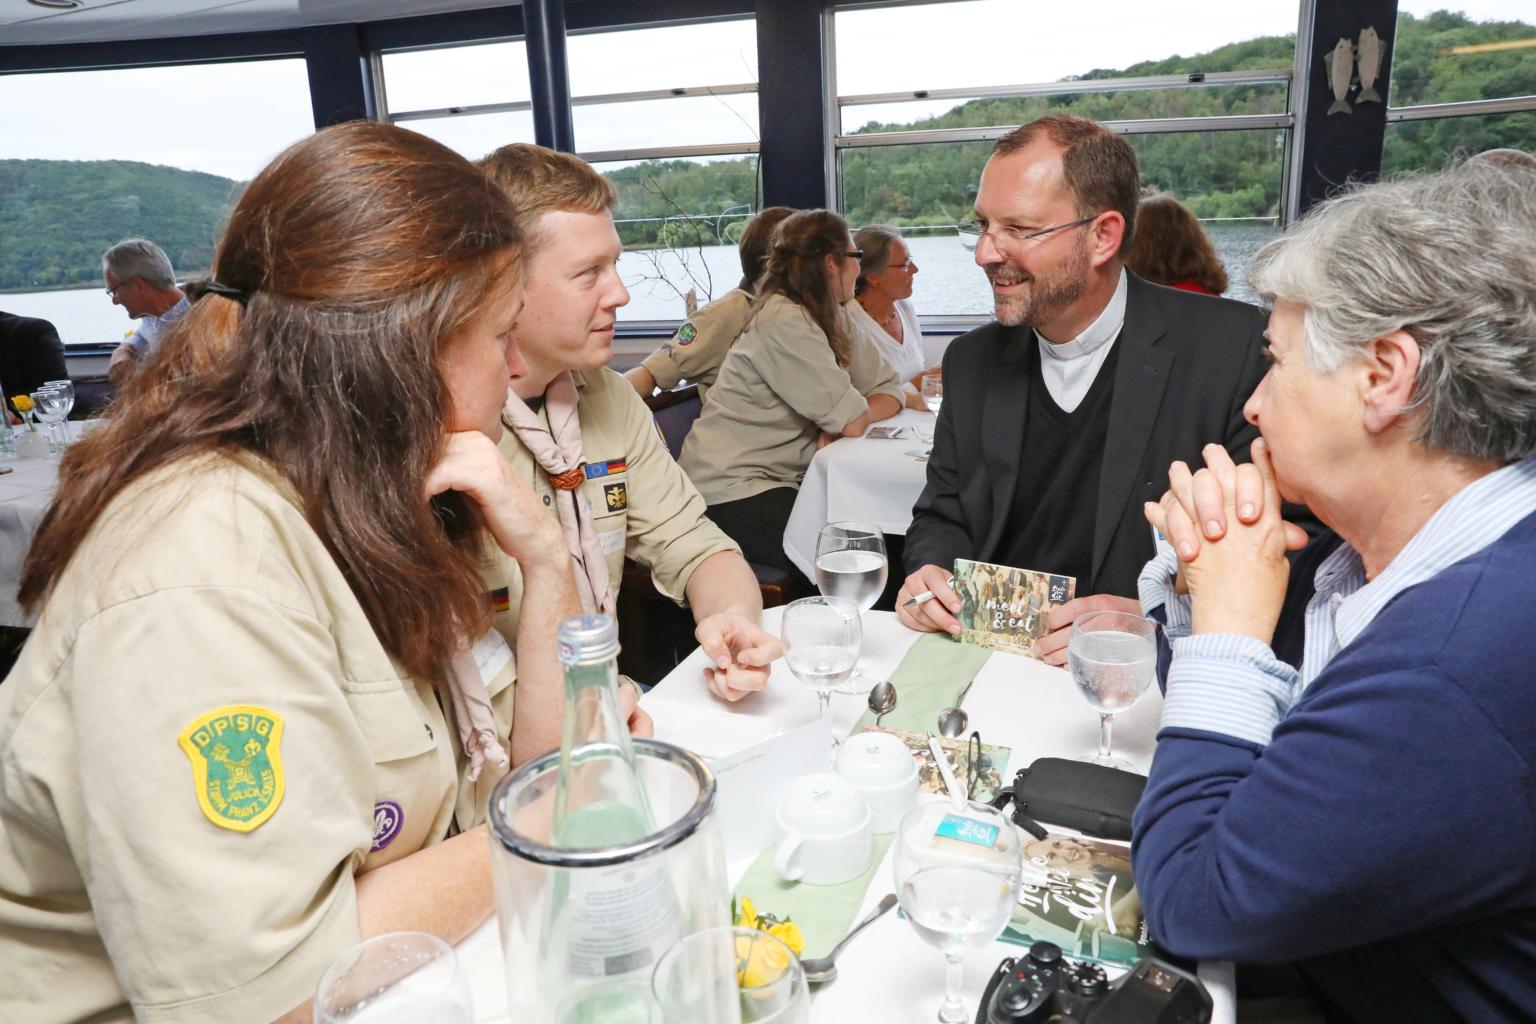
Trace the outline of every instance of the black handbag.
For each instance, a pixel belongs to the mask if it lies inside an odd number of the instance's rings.
[[[1047,756],[1039,759],[1017,773],[1012,783],[995,797],[992,804],[1002,811],[1012,801],[1015,823],[1033,834],[1043,835],[1034,822],[1049,823],[1100,838],[1127,840],[1131,838],[1131,817],[1147,783],[1146,777],[1119,769]]]

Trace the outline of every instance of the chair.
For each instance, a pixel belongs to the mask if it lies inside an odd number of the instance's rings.
[[[622,671],[645,684],[659,680],[696,646],[693,636],[694,625],[691,614],[656,592],[648,570],[627,558],[618,592]],[[697,385],[690,385],[673,391],[663,391],[645,399],[670,453],[676,458],[691,427],[701,412],[702,404]],[[789,573],[749,562],[759,587],[764,608],[781,606],[798,595]]]

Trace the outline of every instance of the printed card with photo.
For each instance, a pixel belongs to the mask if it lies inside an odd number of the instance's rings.
[[[908,430],[905,426],[887,426],[883,425],[871,427],[864,437],[875,439],[902,439],[910,437]]]
[[[1033,642],[1047,632],[1046,617],[1050,609],[1071,601],[1075,594],[1076,578],[958,558],[954,565],[954,588],[963,602],[959,618],[963,631],[960,640],[989,649],[1034,657]]]

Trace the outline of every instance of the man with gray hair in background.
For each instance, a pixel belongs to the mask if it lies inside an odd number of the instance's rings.
[[[123,307],[131,319],[141,321],[134,333],[113,352],[107,374],[114,386],[120,387],[146,356],[152,353],[172,324],[186,312],[189,302],[176,284],[172,265],[166,253],[156,244],[144,239],[129,239],[113,246],[103,254],[103,270],[107,292],[114,304]]]

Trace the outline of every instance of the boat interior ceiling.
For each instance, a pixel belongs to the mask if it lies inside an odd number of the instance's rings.
[[[6,45],[73,44],[290,29],[329,24],[362,22],[492,7],[488,0],[86,0],[75,9],[56,9],[19,0],[8,0],[0,5],[0,42]]]

